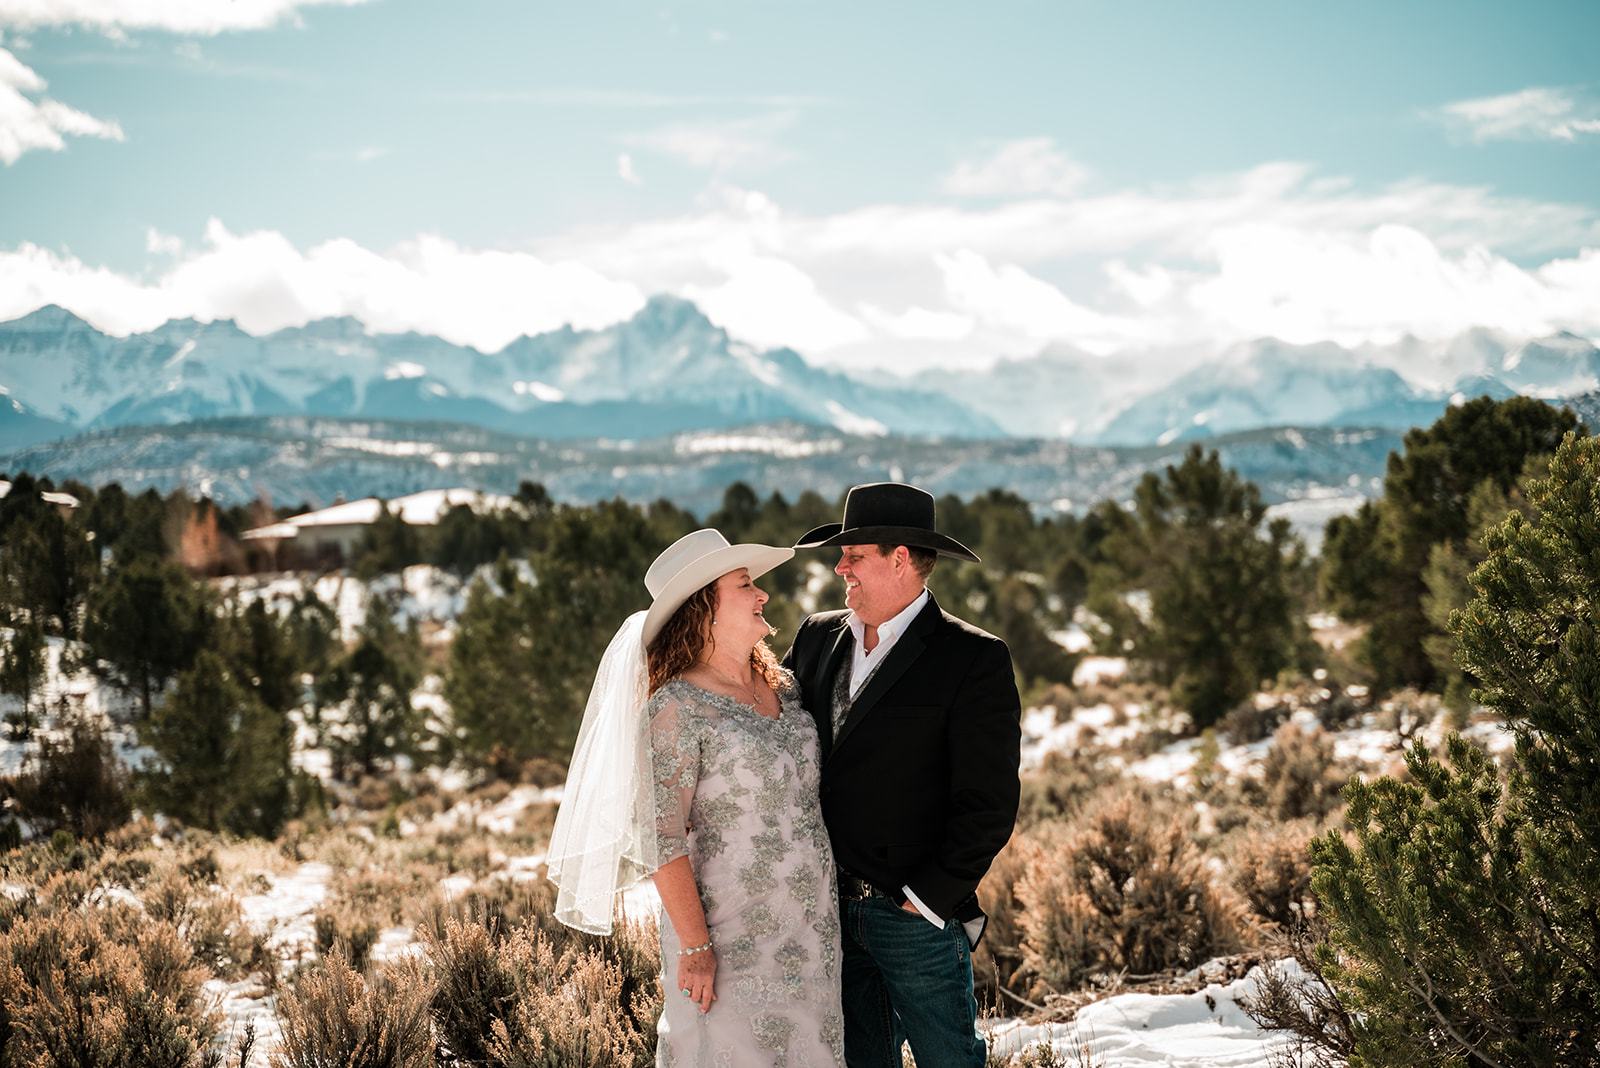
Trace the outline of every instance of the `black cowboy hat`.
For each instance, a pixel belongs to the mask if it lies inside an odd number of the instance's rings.
[[[932,495],[914,486],[888,482],[853,486],[845,499],[843,523],[827,523],[810,530],[796,542],[795,548],[812,548],[850,544],[902,545],[931,549],[943,556],[977,562],[979,557],[959,542],[935,530],[935,501]]]

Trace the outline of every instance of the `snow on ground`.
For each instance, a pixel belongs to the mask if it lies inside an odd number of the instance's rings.
[[[138,744],[136,732],[131,725],[117,721],[131,716],[134,700],[86,671],[65,672],[62,663],[67,644],[59,637],[47,637],[45,679],[33,707],[34,722],[38,725],[27,740],[14,738],[9,730],[0,730],[0,776],[13,776],[21,770],[28,757],[37,751],[40,737],[58,741],[66,737],[58,725],[57,710],[64,706],[76,713],[105,724],[107,736],[117,754],[132,769],[142,768],[152,755],[152,751]],[[21,702],[11,695],[0,695],[0,722],[20,714]],[[10,632],[0,628],[0,639],[9,638]]]
[[[1259,965],[1241,979],[1224,984],[1212,983],[1194,994],[1158,995],[1131,993],[1113,996],[1081,1008],[1072,1023],[1027,1025],[1015,1020],[997,1021],[987,1027],[994,1054],[1011,1057],[1046,1041],[1073,1064],[1073,1052],[1087,1048],[1090,1063],[1108,1068],[1148,1068],[1154,1064],[1170,1068],[1270,1068],[1272,1052],[1288,1044],[1288,1037],[1263,1031],[1239,1007],[1238,998],[1254,993],[1263,976]],[[1280,966],[1295,969],[1291,958]]]
[[[256,932],[270,935],[268,944],[291,963],[303,956],[314,954],[315,938],[313,914],[326,898],[332,870],[328,864],[314,861],[301,864],[293,873],[282,876],[265,875],[270,887],[265,892],[241,897],[240,906],[245,920]]]
[[[1086,744],[1116,748],[1133,740],[1141,731],[1137,706],[1130,706],[1119,711],[1109,703],[1074,708],[1064,721],[1058,721],[1058,711],[1052,705],[1028,709],[1022,717],[1022,768],[1024,772],[1038,768],[1050,752],[1070,752]]]
[[[1126,658],[1101,656],[1085,656],[1078,664],[1073,672],[1072,685],[1081,688],[1105,681],[1111,681],[1119,679],[1125,675],[1128,665]]]
[[[512,833],[521,814],[533,805],[543,803],[559,804],[564,794],[564,786],[542,788],[529,785],[519,785],[511,790],[505,797],[486,808],[482,800],[472,799],[462,800],[428,822],[433,829],[448,829],[464,825],[504,836]],[[417,828],[408,821],[402,821],[401,833],[410,833]]]
[[[1070,653],[1084,652],[1092,645],[1093,639],[1079,621],[1075,620],[1062,629],[1050,631],[1048,637]]]
[[[464,609],[472,586],[479,578],[493,584],[496,568],[484,564],[464,578],[429,564],[406,566],[400,573],[380,575],[368,583],[343,570],[312,577],[301,573],[228,577],[217,580],[217,589],[247,604],[260,599],[278,611],[286,611],[290,603],[302,596],[308,588],[336,613],[343,639],[352,640],[365,621],[368,608],[375,600],[392,605],[394,621],[402,627],[412,622],[436,625],[441,641],[453,636],[455,623]],[[526,559],[513,561],[514,572],[524,582],[534,582],[533,570]]]
[[[257,977],[252,976],[231,984],[215,977],[203,983],[203,993],[223,1017],[218,1037],[235,1049],[249,1024],[254,1024],[256,1042],[246,1068],[266,1068],[271,1054],[281,1042],[282,1033],[276,1018],[276,997],[267,993]],[[238,1064],[236,1055],[229,1059],[229,1064]]]

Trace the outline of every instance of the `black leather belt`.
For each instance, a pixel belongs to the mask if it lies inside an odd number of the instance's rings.
[[[851,874],[841,870],[837,873],[838,893],[841,900],[856,900],[874,897],[878,897],[893,900],[892,896],[880,890],[871,884]]]

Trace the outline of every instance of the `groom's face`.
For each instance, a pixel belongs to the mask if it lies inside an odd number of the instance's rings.
[[[904,605],[901,569],[896,568],[894,556],[883,554],[876,545],[841,545],[841,557],[834,570],[846,583],[845,603],[867,624],[874,625],[891,619]]]

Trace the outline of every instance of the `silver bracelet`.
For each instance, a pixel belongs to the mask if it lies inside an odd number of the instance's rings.
[[[684,948],[678,951],[678,956],[688,956],[713,950],[713,943],[708,940],[704,944],[692,947]]]

